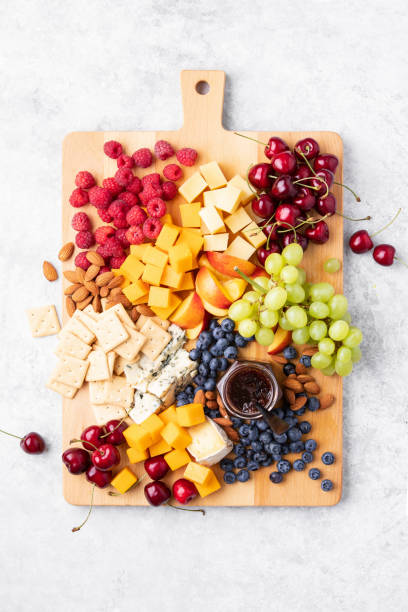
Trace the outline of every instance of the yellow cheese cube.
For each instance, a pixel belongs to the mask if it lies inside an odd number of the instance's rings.
[[[153,306],[161,308],[166,308],[169,306],[170,294],[170,289],[161,287],[150,286],[148,304],[151,308]]]
[[[152,414],[139,425],[144,431],[149,433],[152,440],[152,444],[154,444],[161,440],[161,435],[160,433],[164,426],[164,422],[161,419],[157,414]]]
[[[142,259],[143,258],[143,254],[148,247],[150,243],[143,243],[145,244],[135,245],[130,245],[130,254],[135,255],[138,259]]]
[[[198,228],[200,227],[201,220],[200,219],[199,212],[201,208],[201,203],[194,203],[189,204],[181,204],[179,207],[181,219],[181,223],[183,227]]]
[[[210,479],[212,474],[214,474],[212,470],[207,467],[191,461],[187,465],[183,477],[201,485],[205,485]]]
[[[195,483],[198,491],[201,497],[203,498],[216,491],[222,487],[217,478],[213,472],[212,472],[208,480],[205,484],[201,485],[199,483]]]
[[[120,273],[126,278],[132,282],[138,281],[142,275],[145,267],[136,255],[130,254],[119,268]]]
[[[217,202],[217,190],[213,190],[215,191],[207,191],[203,193],[204,206],[211,206],[215,207]]]
[[[233,186],[240,190],[241,194],[240,195],[240,202],[244,205],[254,198],[256,194],[251,190],[247,182],[244,178],[239,175],[235,175],[227,184]]]
[[[240,204],[241,198],[241,191],[232,185],[228,185],[225,188],[219,189],[214,192],[217,196],[215,207],[220,210],[232,214],[236,211]]]
[[[180,291],[190,290],[195,288],[195,286],[193,276],[191,272],[188,272],[183,275],[183,277],[182,281],[178,289]]]
[[[123,434],[128,444],[128,445],[142,451],[148,448],[153,442],[150,432],[144,429],[139,425],[133,424],[123,431]]]
[[[119,493],[123,494],[127,491],[136,483],[138,479],[128,467],[124,467],[111,481],[111,485],[119,491]]]
[[[194,228],[182,228],[178,240],[176,244],[183,242],[189,247],[191,251],[193,256],[197,256],[202,247],[203,243],[203,237],[201,233],[200,229]]]
[[[186,448],[192,441],[191,437],[186,430],[182,428],[173,422],[169,422],[163,429],[161,432],[162,438],[170,445],[174,448],[178,450],[182,450]]]
[[[161,220],[162,224],[166,224],[173,225],[173,221],[172,217],[170,213],[166,213],[160,220]]]
[[[163,268],[156,266],[152,264],[146,264],[142,277],[142,281],[152,285],[160,286],[161,280],[163,273]]]
[[[187,404],[182,406],[176,407],[176,412],[179,425],[185,427],[189,427],[197,425],[205,421],[205,418],[203,406],[201,403],[193,403],[191,404]]]
[[[131,303],[134,305],[144,304],[147,304],[148,300],[148,293],[146,293],[146,294],[136,300],[135,300]]]
[[[142,261],[146,264],[150,263],[163,269],[167,265],[168,261],[168,254],[149,244],[142,257]]]
[[[222,252],[226,250],[228,246],[229,234],[227,233],[221,233],[223,234],[205,235],[204,238],[204,245],[203,250],[206,251],[222,251]]]
[[[258,225],[253,221],[249,225],[242,230],[241,233],[255,248],[258,248],[264,244],[267,240],[266,236]]]
[[[187,202],[191,202],[197,198],[206,188],[207,184],[199,172],[196,172],[179,187],[179,192],[184,198]]]
[[[168,251],[169,247],[173,245],[177,238],[181,228],[176,227],[176,226],[165,223],[162,228],[158,237],[156,241],[156,247],[164,251]]]
[[[164,440],[160,440],[160,441],[150,447],[149,448],[150,456],[152,457],[164,454],[172,450],[172,447]]]
[[[245,227],[249,225],[252,220],[251,218],[243,207],[239,207],[236,212],[229,216],[225,218],[225,224],[233,234],[237,233]]]
[[[169,256],[170,264],[176,272],[185,272],[192,269],[192,255],[191,251],[187,245],[182,243],[177,245],[170,247],[169,252]]]
[[[226,251],[229,255],[243,259],[247,260],[253,255],[256,250],[255,248],[240,236],[237,236],[229,246]]]
[[[200,171],[202,175],[207,183],[210,189],[217,189],[226,185],[227,181],[221,169],[216,161],[213,161],[206,164],[200,166]]]
[[[148,293],[149,289],[149,286],[139,279],[138,281],[132,283],[128,286],[123,289],[123,293],[129,300],[131,303],[135,304],[137,300]]]
[[[172,314],[181,303],[182,301],[178,296],[174,294],[170,294],[169,303],[168,308],[161,307],[151,306],[151,308],[158,317],[165,320]]]
[[[176,470],[190,462],[191,459],[186,450],[177,450],[175,449],[165,455],[164,458],[167,463],[172,471]]]
[[[137,463],[146,460],[149,456],[147,450],[138,450],[140,449],[133,447],[131,447],[126,450],[126,452],[130,463]]]
[[[183,272],[176,272],[171,266],[167,265],[164,270],[163,274],[161,278],[161,284],[178,290],[182,282],[183,276]]]
[[[166,424],[170,422],[172,422],[178,424],[176,409],[175,405],[173,405],[168,408],[160,413],[160,417],[162,421]]]
[[[213,234],[225,232],[225,226],[221,214],[213,206],[209,206],[201,209],[199,212],[201,219],[204,223],[206,228],[208,229],[208,233]]]

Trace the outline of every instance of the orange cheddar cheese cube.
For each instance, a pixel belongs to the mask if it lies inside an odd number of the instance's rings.
[[[176,227],[176,226],[165,223],[162,228],[159,235],[156,240],[156,247],[164,251],[168,251],[168,250],[176,241],[180,231],[180,228]]]
[[[176,409],[175,405],[171,406],[160,413],[160,417],[162,421],[166,424],[170,422],[172,422],[178,424]]]
[[[164,440],[160,440],[160,441],[154,444],[150,447],[149,448],[150,456],[152,457],[164,454],[172,450],[172,447]]]
[[[153,440],[150,432],[140,426],[141,425],[133,424],[123,431],[123,434],[128,444],[128,445],[132,447],[142,451],[146,449],[153,444]]]
[[[168,262],[168,254],[153,246],[149,244],[147,248],[144,252],[142,258],[143,263],[147,264],[149,263],[155,265],[164,269]]]
[[[149,457],[147,450],[138,450],[140,449],[133,447],[131,447],[126,450],[129,462],[132,464],[140,462],[145,460]]]
[[[161,431],[161,436],[169,445],[178,450],[184,450],[192,441],[191,437],[186,430],[182,428],[178,425],[170,421]]]
[[[169,306],[170,294],[170,289],[162,287],[151,286],[149,293],[148,305],[151,307],[167,308]]]
[[[146,264],[143,273],[142,277],[142,281],[151,285],[160,286],[161,280],[163,273],[163,268],[156,266],[152,264]]]
[[[195,288],[193,276],[191,272],[186,272],[188,273],[183,274],[183,278],[181,283],[179,287],[178,288],[179,291],[190,290]]]
[[[193,256],[197,256],[203,245],[203,237],[201,233],[200,229],[192,228],[182,228],[178,240],[176,244],[183,243],[187,245],[191,251]]]
[[[151,308],[156,315],[162,319],[166,320],[176,309],[180,305],[182,301],[178,296],[174,294],[170,294],[169,303],[168,307],[163,307],[151,306]]]
[[[147,294],[149,290],[149,286],[145,283],[139,279],[138,281],[132,283],[123,289],[124,294],[133,304],[143,296]]]
[[[142,275],[145,267],[136,255],[130,254],[126,259],[120,267],[119,270],[124,277],[132,282],[138,281]]]
[[[181,204],[179,207],[181,219],[181,223],[183,227],[194,228],[199,228],[201,223],[199,212],[201,208],[201,204],[199,203]]]
[[[173,221],[172,217],[170,213],[166,213],[160,220],[163,225],[167,223],[167,224],[172,225],[173,225]]]
[[[176,272],[185,272],[192,269],[193,260],[191,251],[188,246],[182,243],[183,244],[176,245],[169,248],[169,254],[170,264]]]
[[[167,265],[164,270],[163,274],[161,278],[161,284],[175,289],[179,289],[183,279],[183,272],[176,272],[171,266]]]
[[[212,470],[207,467],[191,461],[187,465],[184,474],[184,478],[192,481],[197,484],[204,485],[210,481],[211,475],[214,474]]]
[[[164,422],[161,419],[157,414],[152,414],[140,424],[140,428],[151,436],[152,444],[158,443],[161,439],[161,435],[160,433],[164,426]]]
[[[131,255],[135,255],[138,259],[142,260],[144,252],[145,252],[149,245],[149,243],[143,243],[145,244],[135,245],[130,245],[130,253]]]
[[[179,425],[185,427],[189,427],[197,425],[205,421],[205,417],[203,405],[200,403],[193,403],[176,407],[176,412]]]
[[[201,497],[203,498],[216,491],[222,487],[214,473],[212,472],[208,480],[205,484],[202,485],[198,483],[195,483],[198,491]]]
[[[176,450],[176,449],[164,455],[164,458],[167,463],[172,471],[174,471],[187,464],[191,461],[190,457],[186,450]]]
[[[124,467],[113,479],[110,484],[120,493],[123,494],[127,491],[136,483],[138,479],[128,467]]]

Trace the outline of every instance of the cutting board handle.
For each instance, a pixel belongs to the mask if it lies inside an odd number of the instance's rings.
[[[214,129],[222,130],[222,119],[225,83],[225,72],[214,70],[185,70],[181,72],[181,83],[184,118],[183,128],[214,131]]]

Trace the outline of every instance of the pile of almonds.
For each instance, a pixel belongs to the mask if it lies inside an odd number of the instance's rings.
[[[214,391],[204,391],[200,389],[196,393],[194,397],[194,402],[202,404],[206,408],[210,410],[219,410],[221,417],[211,419],[216,423],[223,428],[227,436],[234,442],[239,442],[239,435],[235,429],[231,426],[233,425],[223,404],[220,395]]]

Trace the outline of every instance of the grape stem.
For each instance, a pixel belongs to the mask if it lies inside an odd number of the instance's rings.
[[[401,212],[403,208],[399,208],[397,212],[391,220],[383,227],[381,229],[370,235],[371,238],[377,235],[389,227],[397,218]]]
[[[257,292],[262,294],[264,295],[268,292],[262,286],[257,283],[252,279],[242,272],[238,267],[239,266],[234,266],[234,271],[238,272],[238,274],[252,286]]]

